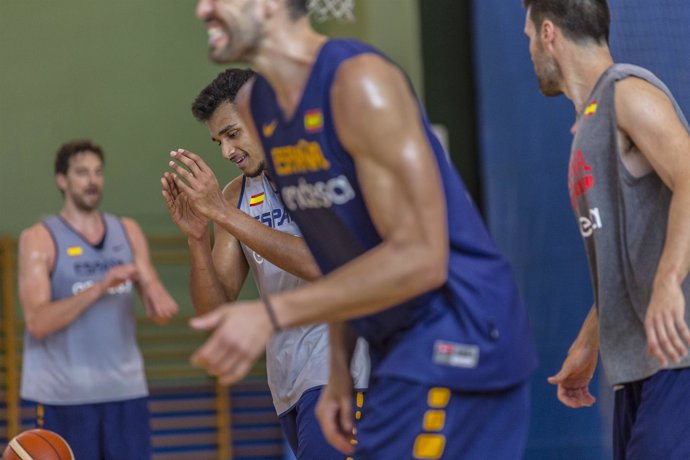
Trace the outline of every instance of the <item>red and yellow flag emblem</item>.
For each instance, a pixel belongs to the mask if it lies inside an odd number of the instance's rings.
[[[304,125],[306,132],[313,133],[321,131],[323,127],[323,115],[321,109],[316,109],[312,110],[305,111],[304,121]]]
[[[277,126],[277,120],[273,119],[271,123],[263,125],[262,129],[264,137],[268,138],[272,136]]]
[[[262,192],[261,193],[254,195],[251,196],[249,200],[249,206],[251,207],[263,204],[265,198],[265,194],[266,193]]]
[[[597,110],[597,101],[593,101],[585,108],[584,112],[584,116],[591,116],[595,114]]]

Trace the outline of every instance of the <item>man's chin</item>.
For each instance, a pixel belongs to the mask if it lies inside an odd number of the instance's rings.
[[[545,96],[550,97],[554,97],[559,96],[564,93],[563,92],[560,88],[560,87],[552,85],[540,85],[540,92]]]
[[[261,175],[263,172],[265,168],[265,164],[262,162],[255,170],[251,171],[247,171],[247,170],[243,171],[243,174],[247,177],[251,178],[255,178]]]
[[[209,53],[208,55],[210,60],[217,64],[232,64],[230,63],[240,62],[240,60],[232,56],[226,51],[222,49],[217,49],[209,46]]]
[[[76,203],[78,208],[82,211],[87,212],[93,212],[99,209],[101,199],[99,197],[99,199],[92,201],[87,201],[89,202],[84,201]]]

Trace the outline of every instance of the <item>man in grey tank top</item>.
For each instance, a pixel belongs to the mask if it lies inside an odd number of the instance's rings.
[[[102,194],[104,158],[101,148],[87,140],[75,140],[60,146],[55,161],[56,182],[65,200],[61,212],[23,231],[19,240],[19,295],[26,323],[21,388],[21,398],[37,403],[36,426],[57,432],[69,443],[76,458],[94,460],[151,459],[151,446],[146,382],[142,357],[136,342],[133,286],[137,284],[149,318],[161,324],[177,313],[178,306],[162,285],[151,262],[146,240],[138,224],[133,219],[116,217],[98,210]]]
[[[615,459],[690,459],[690,359],[688,355],[690,314],[686,305],[690,292],[690,139],[688,123],[667,87],[648,70],[636,66],[614,63],[607,44],[610,16],[606,0],[523,0],[527,11],[525,33],[530,40],[530,51],[541,90],[547,96],[565,95],[575,104],[576,117],[568,178],[571,199],[586,247],[594,287],[595,301],[559,372],[548,380],[558,386],[558,399],[570,407],[591,406],[595,400],[588,388],[600,353],[608,382],[615,386],[614,449]]]
[[[193,116],[207,124],[212,140],[219,144],[224,158],[234,163],[244,173],[229,183],[222,191],[214,174],[200,157],[185,150],[172,151],[171,168],[185,181],[175,181],[171,173],[166,173],[162,179],[163,193],[172,218],[187,236],[191,255],[190,291],[197,313],[205,313],[224,303],[236,300],[250,269],[262,297],[278,292],[295,288],[320,276],[320,271],[264,169],[263,151],[243,125],[234,107],[234,101],[238,91],[254,74],[250,70],[228,69],[222,73],[198,95],[192,106]],[[328,381],[329,366],[328,325],[318,324],[286,330],[276,334],[266,347],[268,382],[284,433],[299,460],[315,460],[346,459],[344,455],[328,444],[321,432],[314,411],[321,389]],[[368,375],[368,359],[362,343],[356,347],[352,336],[352,374],[354,389],[364,389]],[[232,364],[233,356],[220,349],[216,359]],[[208,225],[209,220],[214,223],[214,240],[212,246]],[[362,406],[361,393],[355,405]]]

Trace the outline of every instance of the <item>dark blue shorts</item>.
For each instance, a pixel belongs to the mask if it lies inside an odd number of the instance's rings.
[[[690,459],[690,368],[674,370],[662,370],[649,378],[627,384],[615,392],[613,441],[614,460],[645,460],[649,459],[682,460]]]
[[[280,416],[281,426],[293,452],[298,460],[345,460],[349,458],[330,445],[323,435],[314,411],[323,387],[316,387],[305,392],[294,407]],[[358,391],[355,406],[355,418],[361,418],[362,393]]]
[[[529,384],[525,383],[503,391],[480,393],[459,392],[440,387],[431,387],[413,382],[390,378],[378,378],[370,381],[362,418],[357,427],[358,442],[355,456],[356,460],[392,460],[415,459],[472,460],[522,460],[527,438],[529,417]]]
[[[36,404],[36,426],[53,431],[61,435],[70,445],[76,459],[82,460],[151,460],[151,438],[149,421],[148,398],[140,398],[131,400],[105,403],[61,406]]]

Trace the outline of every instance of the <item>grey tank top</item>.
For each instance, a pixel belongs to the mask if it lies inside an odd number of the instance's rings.
[[[324,324],[316,324],[289,329],[276,334],[267,345],[266,356],[268,381],[276,411],[279,415],[287,411],[297,402],[304,392],[312,388],[325,385],[328,380],[330,354],[329,349],[328,327]],[[296,224],[291,218],[266,175],[262,174],[255,178],[243,177],[243,185],[238,204],[238,208],[271,228],[296,236],[302,236]],[[281,269],[264,259],[245,244],[240,244],[244,253],[261,296],[292,289],[305,284],[305,281]],[[361,338],[357,345],[351,369],[356,389],[366,388],[369,373],[368,352],[365,343]]]
[[[650,72],[642,68],[626,64],[616,64],[607,69],[595,86],[580,116],[572,146],[568,175],[569,192],[587,252],[591,273],[600,327],[602,363],[609,383],[615,385],[643,379],[660,370],[657,361],[648,355],[644,321],[657,265],[660,258],[665,238],[669,208],[672,193],[654,171],[640,177],[634,177],[622,162],[617,136],[617,124],[615,110],[615,82],[627,78],[641,78],[659,88],[669,97],[686,128],[688,124],[680,108],[666,86]],[[683,285],[686,299],[690,300],[690,280],[686,279]],[[690,366],[690,357],[672,366],[678,368]],[[686,321],[690,324],[690,308],[686,308]]]
[[[21,395],[25,399],[51,405],[67,405],[109,402],[142,397],[148,394],[142,357],[136,342],[133,286],[130,281],[112,289],[88,308],[73,323],[40,341],[25,332]],[[55,246],[55,261],[51,276],[52,301],[70,297],[89,287],[101,279],[112,266],[133,262],[132,251],[121,220],[111,215],[102,213],[106,231],[102,247],[94,247],[88,242],[62,218],[53,215],[42,222],[50,232]]]

